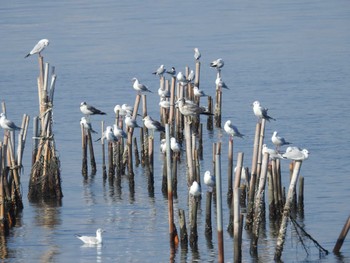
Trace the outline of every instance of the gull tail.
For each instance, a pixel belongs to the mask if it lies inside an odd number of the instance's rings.
[[[207,115],[211,115],[211,116],[215,114],[208,112],[203,112],[199,114]]]

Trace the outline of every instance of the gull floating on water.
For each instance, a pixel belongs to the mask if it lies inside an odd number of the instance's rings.
[[[222,79],[222,78],[218,76],[215,81],[215,84],[219,87],[217,88],[223,89],[221,88],[229,89],[228,87]]]
[[[91,123],[86,117],[82,117],[80,123],[80,125],[82,125],[84,129],[97,134],[97,133],[94,129],[93,131]]]
[[[149,115],[148,115],[143,118],[144,124],[148,130],[149,129],[155,131],[161,132],[165,132],[165,128],[164,127],[161,123],[157,121],[152,119]]]
[[[31,55],[35,54],[39,54],[39,56],[41,56],[41,52],[45,49],[45,47],[49,45],[49,40],[47,39],[41,39],[34,47],[25,57],[26,58],[30,56]]]
[[[102,243],[102,233],[105,232],[103,229],[99,228],[96,232],[96,236],[84,236],[76,234],[75,236],[79,239],[86,244],[93,245],[103,244]]]
[[[151,92],[151,93],[153,92],[149,90],[148,87],[143,84],[140,83],[137,78],[133,78],[132,81],[133,83],[133,87],[136,91],[141,92]]]
[[[201,56],[201,54],[198,48],[194,48],[194,56],[195,60],[199,60]]]
[[[309,155],[309,153],[307,149],[304,149],[302,150],[297,147],[289,147],[285,150],[287,151],[281,156],[284,158],[292,160],[304,160],[308,159]]]
[[[210,67],[217,68],[215,69],[219,70],[224,66],[224,62],[223,59],[219,58],[220,59],[214,60],[214,61],[210,63]]]
[[[205,172],[204,175],[204,183],[208,186],[210,191],[212,191],[212,189],[215,185],[215,177],[213,174],[212,176],[209,170]]]
[[[166,72],[166,68],[165,70],[164,65],[160,65],[160,67],[154,72],[152,74],[160,76],[160,77],[164,75],[163,74]]]
[[[15,130],[21,130],[21,128],[15,125],[14,122],[6,118],[6,117],[5,113],[1,113],[0,116],[0,124],[1,128],[4,128],[2,129],[11,131]]]
[[[172,67],[171,70],[165,72],[172,76],[175,76],[176,75],[176,71],[175,67]]]
[[[127,135],[122,129],[117,126],[119,125],[114,124],[113,127],[113,132],[114,136],[118,138],[118,139],[122,138],[126,138],[127,136]]]
[[[94,107],[89,105],[85,102],[81,102],[80,107],[81,112],[86,115],[106,115],[106,113],[101,111],[98,109]]]
[[[275,148],[279,149],[280,146],[288,145],[292,143],[286,141],[283,137],[278,136],[278,132],[276,131],[275,130],[271,138],[272,143],[277,147]]]
[[[194,86],[193,89],[193,95],[196,97],[200,97],[209,96],[202,90],[201,90],[196,86]]]
[[[224,128],[225,132],[231,136],[231,140],[232,138],[232,137],[236,136],[237,137],[243,138],[244,136],[244,134],[241,134],[236,126],[233,125],[230,120],[229,120],[225,122]]]
[[[213,114],[209,112],[203,107],[201,107],[196,104],[192,102],[187,101],[183,98],[179,98],[176,102],[176,106],[177,104],[180,112],[180,113],[184,115],[185,116],[196,116],[200,114],[209,115],[213,115]]]
[[[283,158],[281,154],[274,149],[268,148],[266,144],[263,144],[262,153],[262,154],[267,153],[269,153],[269,158],[273,160],[278,159],[279,159]]]
[[[191,186],[189,192],[192,196],[196,197],[201,195],[201,189],[199,184],[197,183],[199,182],[194,181]]]
[[[253,105],[253,109],[255,116],[259,118],[260,119],[265,119],[269,121],[272,119],[272,120],[276,120],[267,114],[268,110],[268,109],[261,106],[259,101],[254,101],[252,105]]]

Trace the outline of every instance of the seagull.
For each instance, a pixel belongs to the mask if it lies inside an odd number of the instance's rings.
[[[176,75],[176,71],[175,67],[172,67],[171,70],[165,72],[172,76],[175,76]]]
[[[129,115],[131,114],[127,114],[125,117],[125,120],[124,120],[127,127],[136,128],[140,128],[140,127],[137,123],[135,119],[131,119],[133,118]]]
[[[96,237],[94,236],[83,236],[76,234],[75,236],[79,239],[86,244],[95,245],[102,244],[102,233],[105,232],[103,229],[99,228],[96,232]]]
[[[259,118],[260,119],[265,119],[269,121],[272,119],[272,120],[276,120],[267,114],[268,109],[261,106],[259,101],[254,101],[252,105],[253,105],[253,109],[255,116]]]
[[[119,128],[118,125],[114,124],[113,127],[113,132],[114,136],[118,138],[118,139],[123,138],[127,138],[127,134],[122,130],[124,129]]]
[[[183,98],[179,98],[176,102],[176,106],[177,104],[180,112],[180,113],[184,115],[185,116],[196,116],[200,114],[209,115],[213,115],[213,114],[209,112],[203,107],[201,107],[196,104],[192,102],[187,101]]]
[[[25,57],[26,58],[30,56],[31,55],[35,54],[39,54],[39,56],[41,56],[41,52],[45,49],[45,47],[49,45],[49,40],[47,39],[41,39],[34,47]]]
[[[187,79],[188,82],[192,82],[195,78],[195,74],[193,70],[191,70],[189,74],[186,79]]]
[[[149,90],[148,87],[143,84],[139,83],[138,79],[137,78],[133,78],[132,80],[133,84],[133,87],[136,91],[141,92],[151,92],[151,93],[153,92]]]
[[[106,115],[106,113],[99,110],[94,107],[89,105],[85,102],[81,102],[80,107],[81,112],[86,115]]]
[[[177,142],[175,137],[171,137],[170,140],[170,146],[171,150],[175,153],[177,153],[181,152],[181,145]]]
[[[213,174],[212,176],[209,170],[204,173],[204,182],[208,187],[211,193],[213,187],[215,186],[215,177]]]
[[[244,134],[242,134],[239,132],[237,127],[232,124],[230,120],[226,121],[226,122],[224,126],[224,130],[230,135],[231,135],[231,140],[234,136],[242,138],[244,137]]]
[[[194,86],[193,89],[193,95],[196,97],[200,97],[209,96],[205,94],[203,90],[201,90],[196,86]]]
[[[287,145],[291,144],[291,143],[286,141],[283,137],[278,136],[278,132],[276,131],[275,130],[271,138],[272,143],[277,147],[275,148],[279,149],[280,146]]]
[[[160,77],[164,75],[163,74],[166,72],[166,68],[165,70],[164,65],[160,65],[160,67],[154,72],[152,74],[160,76]]]
[[[157,121],[152,119],[152,118],[148,115],[143,118],[144,124],[148,130],[149,129],[150,129],[154,131],[165,132],[165,129],[163,125],[161,125],[161,123]]]
[[[241,180],[244,185],[248,185],[249,179],[248,181],[249,174],[247,174],[246,170],[243,166],[241,169]],[[234,173],[236,173],[237,169],[237,165],[234,169]]]
[[[15,125],[14,122],[6,118],[6,117],[5,113],[1,113],[0,116],[0,124],[1,128],[4,128],[2,129],[11,131],[15,130],[21,130],[21,128]]]
[[[170,101],[166,100],[165,98],[161,98],[160,103],[159,101],[159,106],[163,108],[168,109],[170,108]]]
[[[285,153],[283,154],[282,155],[283,158],[293,160],[304,160],[308,159],[309,155],[309,153],[307,149],[304,149],[302,150],[297,147],[288,147]]]
[[[166,139],[162,139],[160,145],[160,149],[161,153],[165,154],[166,152]]]
[[[100,139],[104,139],[105,138],[109,143],[109,141],[116,142],[118,141],[118,139],[114,134],[114,132],[112,126],[107,126],[105,132],[104,131],[102,138]]]
[[[282,155],[274,149],[268,148],[266,144],[263,144],[262,153],[262,154],[267,153],[269,153],[269,158],[273,160],[277,159],[281,159],[282,157]]]
[[[94,130],[93,131],[91,123],[86,117],[82,117],[80,123],[80,125],[82,125],[84,129],[96,134],[98,133]]]
[[[130,114],[132,114],[133,109],[132,107],[127,105],[128,104],[123,104],[122,106],[118,104],[114,107],[114,111],[116,115],[117,111],[119,111],[119,116],[124,116],[129,113]]]
[[[192,196],[196,197],[201,195],[201,189],[199,184],[197,183],[199,182],[194,181],[193,182],[190,188],[189,192]]]
[[[215,83],[218,87],[222,89],[222,88],[229,89],[228,87],[222,79],[222,78],[218,76],[215,81]]]
[[[194,48],[194,56],[195,60],[199,61],[198,60],[200,59],[201,55],[201,54],[198,48]]]
[[[224,62],[223,59],[219,58],[220,59],[214,60],[214,61],[210,63],[210,67],[216,68],[218,71],[224,66]]]
[[[177,76],[176,77],[179,83],[183,86],[187,84],[189,83],[187,82],[189,82],[185,76],[182,72],[178,72]]]
[[[158,90],[158,95],[162,98],[169,98],[170,96],[170,91],[165,89],[164,87],[160,87]]]

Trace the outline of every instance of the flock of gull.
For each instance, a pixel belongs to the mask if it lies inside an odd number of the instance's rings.
[[[272,136],[271,140],[275,148],[268,148],[265,143],[262,148],[262,153],[269,153],[270,159],[286,159],[298,161],[306,160],[309,155],[308,150],[289,146],[291,143],[287,141],[275,131]],[[157,76],[161,77],[165,74],[175,77],[180,85],[193,84],[193,93],[195,97],[201,97],[208,96],[204,91],[194,84],[195,73],[192,69],[186,77],[182,72],[177,72],[174,66],[170,70],[166,70],[165,66],[162,65],[152,73]],[[183,116],[213,115],[207,109],[190,100],[181,97],[176,100],[175,105]],[[90,115],[105,115],[107,114],[83,101],[80,106],[80,110],[84,115],[81,119],[80,123],[84,129],[97,133],[92,127],[90,120]],[[114,112],[119,114],[124,120],[126,127],[137,128],[141,127],[132,116],[134,108],[125,104],[114,106]],[[115,142],[119,140],[127,137],[126,132],[115,124],[112,126],[107,126],[101,137],[97,140],[105,140]],[[264,119],[268,121],[276,119],[268,115],[268,109],[263,107],[259,101],[254,101],[252,105],[255,116],[259,119]],[[165,132],[164,126],[147,114],[143,119],[144,126],[152,131]],[[237,127],[232,124],[231,120],[227,120],[224,126],[224,130],[230,137],[230,141],[234,137],[243,138],[244,134],[239,131]],[[103,230],[99,228],[96,232],[96,237],[83,236],[75,235],[86,244],[101,244]],[[161,87],[157,90],[160,97],[159,106],[167,109],[171,107],[169,100],[170,95],[169,91]],[[4,113],[0,113],[0,127],[6,130],[12,131],[21,129],[10,120],[7,119]],[[43,38],[35,46],[25,57],[28,57],[34,54],[41,56],[41,52],[49,45],[49,40]],[[146,92],[152,92],[147,86],[141,83],[136,77],[132,79],[132,87],[140,94]],[[211,174],[209,170],[204,173],[204,182],[211,190],[215,185],[215,176]],[[201,194],[200,186],[195,180],[189,189],[189,193],[195,197]],[[181,153],[181,145],[172,136],[170,149],[175,153]],[[210,63],[210,67],[217,69],[219,74],[224,64],[224,60],[220,58]],[[218,89],[229,89],[218,73],[215,82]],[[194,48],[194,57],[197,62],[201,58],[201,54],[198,48]],[[161,153],[165,153],[166,145],[165,139],[162,139],[160,146]],[[284,153],[280,151],[281,146],[289,145]]]

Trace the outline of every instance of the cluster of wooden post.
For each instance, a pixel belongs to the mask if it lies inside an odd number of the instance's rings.
[[[32,162],[32,166],[29,184],[29,188],[28,197],[30,201],[49,200],[55,200],[60,201],[63,196],[61,187],[60,168],[60,163],[59,158],[56,153],[56,149],[54,137],[52,116],[54,95],[56,78],[55,70],[53,66],[50,73],[49,63],[44,63],[43,57],[39,54],[39,75],[37,81],[38,85],[39,107],[39,116],[34,119]]]
[[[15,131],[5,130],[3,142],[0,142],[0,227],[1,233],[7,234],[10,228],[15,225],[17,216],[20,211],[22,211],[23,207],[20,176],[23,168],[22,163],[23,154],[29,121],[29,116],[25,114],[23,116],[21,128],[18,135],[17,150],[15,144]],[[6,106],[4,102],[2,102],[2,111],[6,116]]]

